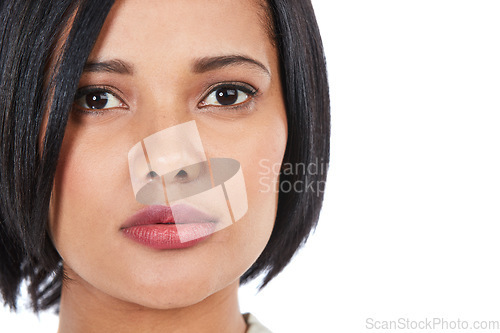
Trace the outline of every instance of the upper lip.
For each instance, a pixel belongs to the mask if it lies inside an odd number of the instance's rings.
[[[174,212],[173,214],[171,206],[156,205],[148,206],[142,209],[127,219],[122,226],[121,229],[137,226],[157,224],[175,224],[198,223],[216,222],[214,218],[203,212],[191,206],[184,204],[178,204],[173,206]]]

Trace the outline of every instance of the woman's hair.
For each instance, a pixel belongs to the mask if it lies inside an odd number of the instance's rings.
[[[40,0],[36,1],[0,1],[0,215],[0,288],[5,304],[15,309],[21,283],[26,280],[34,311],[44,310],[58,304],[64,275],[61,260],[49,236],[48,225],[49,205],[57,163],[66,125],[83,68],[112,4],[112,0]],[[268,0],[264,7],[268,16],[267,21],[279,55],[281,80],[288,122],[288,139],[283,163],[290,165],[307,165],[328,162],[330,129],[329,98],[326,68],[321,39],[310,0]],[[265,272],[262,288],[285,267],[316,225],[323,198],[323,191],[280,191],[275,225],[268,244],[258,259],[241,278],[242,284]],[[281,174],[279,181],[291,184],[322,183],[326,180],[326,171],[312,174],[287,172]]]

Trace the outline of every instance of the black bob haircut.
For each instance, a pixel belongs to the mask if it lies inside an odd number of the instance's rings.
[[[35,1],[0,1],[0,243],[0,289],[5,304],[15,310],[21,283],[26,281],[34,312],[58,306],[64,275],[61,259],[50,238],[48,230],[48,213],[55,171],[68,117],[83,68],[108,13],[113,4],[112,0],[39,0]],[[283,162],[291,165],[329,162],[330,114],[329,92],[323,48],[312,5],[309,0],[267,0],[264,5],[280,61],[280,73],[288,124],[288,140]],[[240,279],[243,284],[264,272],[262,287],[282,271],[316,225],[323,200],[323,193],[280,191],[276,220],[269,242],[258,259]],[[284,174],[280,175],[280,182],[305,182],[305,174]],[[318,184],[326,180],[326,172],[307,175],[307,179]],[[48,118],[45,135],[41,137],[45,116],[48,112]]]

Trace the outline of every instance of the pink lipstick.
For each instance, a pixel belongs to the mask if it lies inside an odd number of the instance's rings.
[[[183,204],[173,206],[174,214],[171,207],[159,205],[148,206],[130,217],[122,226],[121,229],[125,237],[151,248],[163,250],[164,249],[181,249],[191,247],[201,242],[206,239],[215,231],[216,221],[215,219],[191,206]]]

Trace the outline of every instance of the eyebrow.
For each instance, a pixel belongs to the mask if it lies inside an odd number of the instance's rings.
[[[230,55],[226,56],[206,57],[197,59],[193,62],[192,69],[194,73],[203,73],[234,65],[249,65],[257,68],[269,76],[271,76],[269,69],[262,63],[252,58],[240,55]],[[101,62],[91,61],[87,62],[84,66],[83,72],[104,72],[122,74],[132,75],[134,71],[132,65],[124,61],[116,59]]]
[[[269,76],[271,76],[269,69],[265,65],[258,61],[249,57],[244,56],[240,55],[229,55],[227,56],[205,57],[197,59],[193,63],[192,68],[193,72],[198,73],[203,73],[214,70],[234,65],[250,65],[257,68],[262,71]]]
[[[83,70],[85,72],[107,72],[112,73],[132,75],[133,73],[133,66],[123,61],[114,59],[115,60],[111,60],[102,62],[95,62],[91,61],[86,63]]]

